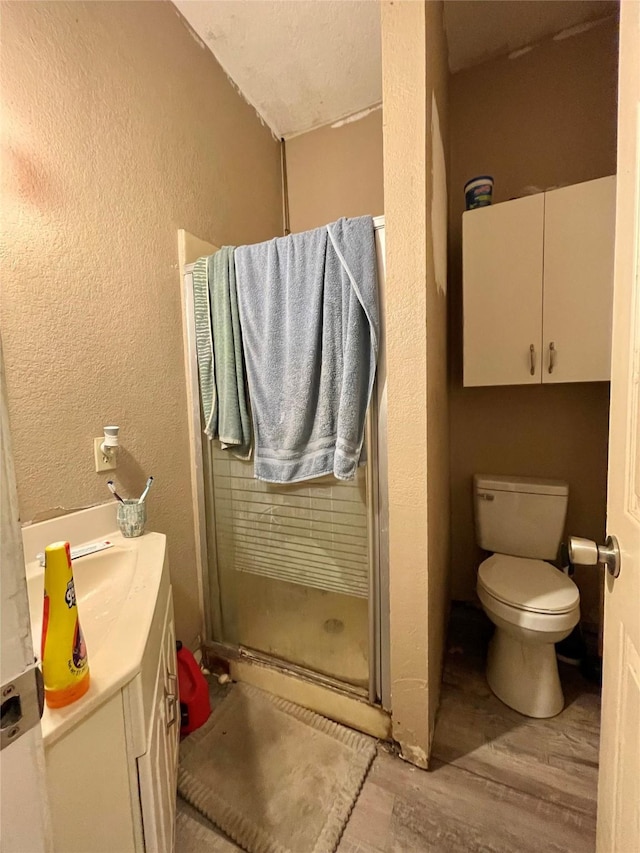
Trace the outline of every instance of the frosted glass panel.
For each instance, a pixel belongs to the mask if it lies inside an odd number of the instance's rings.
[[[366,499],[366,469],[361,467],[354,483],[337,482],[332,476],[296,484],[269,484],[253,479],[253,465],[236,460],[226,452],[208,443],[215,529],[218,584],[220,588],[224,641],[249,647],[362,687],[368,683],[368,597],[369,579],[368,518]]]
[[[267,484],[253,478],[251,466],[224,456],[224,451],[214,451],[213,465],[216,526],[221,557],[232,564],[234,569],[325,590],[366,598],[368,594],[368,554],[364,470],[355,483],[338,483],[333,477],[294,485]]]

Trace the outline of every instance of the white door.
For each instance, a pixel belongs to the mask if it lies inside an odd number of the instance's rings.
[[[541,384],[543,249],[544,194],[536,195],[463,213],[463,238],[464,386],[525,384]]]
[[[616,184],[615,175],[545,193],[542,382],[549,383],[591,381],[608,381],[610,377],[610,363]]]
[[[1,853],[40,853],[51,849],[50,833],[44,771],[44,755],[38,714],[34,715],[33,695],[35,683],[33,646],[31,636],[21,532],[18,519],[18,504],[9,431],[2,354],[0,349],[0,512],[1,613],[1,656],[0,677],[4,715],[2,721],[2,749],[0,755],[0,803],[2,820]],[[22,717],[18,719],[18,700]]]
[[[607,532],[618,537],[621,550],[621,573],[615,580],[607,573],[605,595],[603,703],[598,806],[597,849],[600,853],[631,853],[640,850],[640,386],[640,328],[639,259],[640,239],[640,3],[624,0],[621,5],[619,86],[617,201],[615,255],[611,399]]]

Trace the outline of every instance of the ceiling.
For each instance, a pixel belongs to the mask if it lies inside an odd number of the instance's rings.
[[[172,0],[183,16],[277,137],[289,137],[338,121],[380,104],[381,96],[380,0]],[[613,13],[618,0],[445,0],[445,22],[451,71],[456,72],[495,56],[510,53],[543,38]]]
[[[341,119],[380,103],[381,85],[380,7],[378,0],[222,0],[174,0],[175,4],[198,35],[211,50],[226,72],[276,135],[288,137]]]

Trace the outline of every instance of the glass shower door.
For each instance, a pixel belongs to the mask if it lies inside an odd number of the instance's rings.
[[[267,484],[253,478],[253,464],[241,462],[203,437],[199,397],[191,266],[185,266],[184,308],[191,424],[193,429],[192,466],[195,494],[197,539],[204,569],[202,581],[207,639],[259,653],[279,663],[294,665],[340,684],[389,709],[388,514],[386,492],[386,369],[384,319],[384,219],[374,220],[380,292],[380,335],[376,386],[368,421],[368,461],[352,483],[339,482],[331,476],[292,485]]]
[[[205,471],[209,480],[207,516],[215,522],[215,557],[209,569],[217,574],[217,584],[211,584],[220,603],[220,641],[253,650],[366,691],[369,683],[369,579],[370,575],[369,514],[367,506],[367,468],[361,467],[354,483],[339,482],[330,476],[296,484],[268,484],[253,478],[253,464],[237,460],[207,441]]]

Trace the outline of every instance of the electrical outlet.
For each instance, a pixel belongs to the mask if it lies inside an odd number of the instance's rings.
[[[94,452],[95,468],[96,472],[101,472],[115,470],[117,465],[117,450],[113,449],[106,461],[101,446],[104,440],[104,437],[94,438]]]

